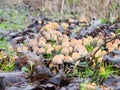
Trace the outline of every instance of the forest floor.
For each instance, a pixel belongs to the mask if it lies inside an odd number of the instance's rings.
[[[13,7],[9,6],[1,6],[0,11],[0,90],[120,90],[120,70],[119,72],[120,66],[120,18],[108,20],[106,19],[97,19],[90,21],[87,20],[86,17],[81,17],[80,20],[69,18],[71,19],[53,19],[44,17],[39,14],[37,17],[38,12],[26,5],[22,4]]]

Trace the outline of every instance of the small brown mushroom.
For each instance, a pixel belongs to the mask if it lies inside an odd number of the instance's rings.
[[[71,38],[70,44],[73,48],[77,43],[77,40],[73,38],[72,40]]]
[[[61,25],[63,29],[67,29],[69,25],[67,23],[63,22],[62,24],[61,22]]]
[[[72,58],[74,61],[80,58],[80,54],[76,52],[73,52],[72,54]]]
[[[74,51],[80,53],[78,54],[83,55],[87,54],[87,50],[86,50],[85,46],[81,45],[75,45],[74,47]]]
[[[69,52],[68,48],[64,48],[61,50],[61,54],[66,55],[70,54],[69,53]]]
[[[97,62],[101,63],[103,59],[101,58],[103,57],[99,57],[97,61]]]
[[[40,54],[44,54],[46,52],[45,48],[42,47],[38,49],[38,53]]]
[[[95,53],[95,57],[100,57],[102,55],[102,51],[100,49]],[[100,47],[95,47],[93,51],[94,52]]]
[[[66,48],[64,47],[68,48],[70,46],[70,42],[66,41],[64,42],[62,42],[62,48]]]
[[[43,41],[46,42],[46,39],[44,37],[40,37],[39,40],[39,41]]]
[[[33,48],[33,52],[38,53],[39,52],[39,48],[36,46],[34,47]]]
[[[70,54],[71,53],[73,52],[73,47],[69,47],[68,49]]]
[[[73,59],[68,55],[66,56],[64,56],[64,60],[63,61],[68,63],[72,63],[73,61]]]
[[[37,40],[34,39],[29,42],[29,46],[33,47],[37,46],[38,42],[37,44]]]
[[[83,41],[83,45],[90,45],[91,40],[87,38],[83,38],[82,41]]]
[[[44,37],[46,40],[50,40],[51,38],[50,34],[48,32],[44,32]]]
[[[106,45],[107,48],[112,47],[112,42],[108,42]]]
[[[43,47],[47,46],[46,45],[45,41],[39,40],[38,45],[38,46]]]
[[[55,55],[52,60],[53,64],[62,64],[62,59],[59,55]]]
[[[106,55],[107,53],[104,49],[102,52],[102,56]]]

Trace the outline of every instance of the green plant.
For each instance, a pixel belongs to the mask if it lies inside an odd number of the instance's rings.
[[[11,71],[13,70],[15,66],[14,67],[14,62],[7,62],[7,64],[3,64],[1,67],[1,68],[4,72]]]
[[[94,48],[95,47],[91,44],[85,46],[88,52],[92,52]]]
[[[30,67],[30,71],[34,70],[33,69],[34,63],[32,62],[29,63]]]
[[[120,28],[116,30],[115,31],[116,34],[120,34]]]
[[[80,83],[80,90],[85,90],[86,84],[84,83]]]

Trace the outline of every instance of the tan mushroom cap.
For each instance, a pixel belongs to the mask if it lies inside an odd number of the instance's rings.
[[[51,36],[51,40],[55,40],[56,42],[57,38],[57,35],[54,33],[52,33]]]
[[[91,41],[89,38],[83,38],[82,41],[83,41],[83,45],[90,45]]]
[[[115,39],[114,43],[119,44],[120,44],[120,40],[119,39]]]
[[[72,54],[72,58],[74,61],[80,58],[80,54],[76,52],[73,52]]]
[[[102,51],[100,49],[95,53],[95,57],[100,57],[102,55]],[[100,47],[95,47],[93,51],[94,52]]]
[[[69,53],[72,53],[73,51],[73,47],[68,47]]]
[[[69,25],[67,23],[63,22],[62,21],[61,26],[64,28],[62,29],[67,29]]]
[[[112,42],[108,42],[106,45],[107,48],[112,47]]]
[[[62,59],[59,55],[55,55],[52,60],[53,64],[62,64]]]
[[[97,46],[99,46],[103,44],[104,43],[103,39],[99,38],[97,41]]]
[[[101,58],[103,57],[99,57],[97,60],[97,62],[101,63],[103,59]]]
[[[74,21],[74,19],[69,19],[68,22],[73,23]]]
[[[46,42],[46,40],[43,36],[39,38],[39,41],[43,41]]]
[[[62,42],[64,42],[69,41],[69,37],[65,34],[63,34],[62,37]]]
[[[63,61],[68,63],[72,63],[73,61],[73,59],[68,55],[66,56],[64,56],[64,60]]]
[[[61,45],[55,45],[54,48],[54,50],[58,52],[62,49]]]
[[[69,53],[69,52],[68,48],[62,48],[61,53],[61,54],[66,55],[70,54]]]
[[[41,40],[39,40],[38,45],[38,46],[43,47],[47,46],[46,45],[46,42]]]
[[[74,39],[71,39],[70,44],[73,48],[77,43],[78,43],[76,39],[72,38]]]
[[[59,23],[53,22],[49,22],[49,23],[42,27],[41,30],[46,30],[44,31],[51,30],[56,30],[59,25],[57,24]]]
[[[54,51],[53,47],[49,47],[51,48],[47,48],[46,53],[48,54],[52,53],[53,49]]]
[[[117,43],[113,43],[112,47],[115,49],[119,48],[118,47],[118,44]]]
[[[34,48],[33,46],[33,52],[38,53],[39,51],[39,47],[35,46]]]
[[[66,41],[65,41],[63,42],[62,43],[62,48],[66,48],[64,47],[68,48],[70,46],[70,42]]]
[[[58,37],[63,35],[62,34],[60,31],[59,31],[55,31],[55,33]]]
[[[107,53],[104,49],[102,52],[102,56],[106,55]]]
[[[27,52],[28,51],[28,47],[24,46],[21,46],[16,48],[17,50],[17,52]]]
[[[77,42],[77,44],[82,45],[82,39],[78,39]]]
[[[44,32],[44,37],[46,40],[50,40],[51,38],[50,34],[48,32]]]
[[[78,45],[78,44],[74,46],[74,51],[79,53],[80,55],[84,55],[88,53],[85,47],[86,46],[80,45]]]
[[[45,48],[42,47],[38,49],[38,53],[40,54],[44,54],[46,52]]]
[[[33,47],[37,46],[38,43],[37,40],[34,39],[29,42],[29,46]]]

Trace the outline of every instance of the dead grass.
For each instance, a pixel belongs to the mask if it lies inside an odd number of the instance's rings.
[[[27,4],[31,4],[35,9],[40,9],[44,16],[46,14],[50,16],[55,16],[56,14],[56,17],[60,18],[67,17],[72,12],[74,15],[75,17],[77,14],[77,17],[84,16],[88,18],[88,19],[99,18],[108,18],[108,20],[111,16],[111,15],[115,17],[119,17],[120,11],[120,0],[15,0],[16,2],[21,3],[21,1],[22,1]],[[16,3],[12,0],[8,0],[10,1],[14,3]]]

